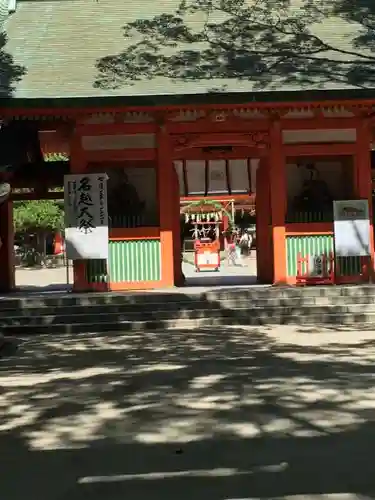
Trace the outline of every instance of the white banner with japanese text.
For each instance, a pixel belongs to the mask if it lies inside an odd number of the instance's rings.
[[[64,177],[64,198],[65,220],[65,241],[67,258],[72,260],[83,259],[108,259],[108,239],[109,237],[108,226],[107,193],[107,174],[97,173],[89,173],[91,174],[68,175]]]
[[[351,256],[370,256],[370,232],[369,207],[368,200],[337,200],[333,202],[334,214],[334,234],[335,252],[336,256],[346,257]]]

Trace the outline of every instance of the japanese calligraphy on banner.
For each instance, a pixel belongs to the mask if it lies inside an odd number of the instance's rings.
[[[107,199],[107,174],[94,173],[96,174],[89,174],[69,175],[64,177],[64,197],[65,219],[65,239],[67,258],[72,260],[81,259],[108,259],[108,222]]]

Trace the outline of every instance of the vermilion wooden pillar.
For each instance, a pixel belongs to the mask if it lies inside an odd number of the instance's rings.
[[[0,235],[2,243],[0,250],[0,292],[6,293],[14,290],[15,288],[14,250],[14,240],[13,217],[13,204],[10,200],[0,205]]]
[[[70,170],[72,174],[78,174],[84,172],[86,168],[86,164],[84,152],[82,146],[81,136],[74,130],[70,144]],[[90,288],[87,278],[86,271],[86,261],[82,260],[73,260],[73,290],[77,292],[86,291]]]
[[[178,180],[173,163],[172,148],[170,139],[167,131],[163,125],[160,125],[157,135],[158,163],[158,187],[160,230],[161,258],[161,276],[162,286],[169,287],[180,284],[181,280],[181,254],[180,231],[180,216],[179,191]]]
[[[174,265],[174,285],[179,286],[183,285],[182,264],[181,226],[180,215],[180,189],[178,176],[172,161],[173,171],[172,175],[173,179],[173,188],[172,193],[174,197],[173,202],[172,214],[173,220],[173,227]]]
[[[285,224],[286,198],[286,163],[283,148],[282,134],[281,125],[279,120],[274,120],[271,125],[270,130],[269,170],[271,218],[273,251],[273,269],[274,273],[273,280],[274,284],[286,284],[286,247]]]
[[[371,250],[370,269],[367,270],[374,278],[374,238],[372,214],[373,213],[372,204],[372,186],[371,163],[371,131],[369,122],[365,118],[358,123],[356,130],[356,146],[354,162],[356,181],[356,194],[358,198],[368,200],[370,217],[370,246]]]
[[[256,184],[256,237],[257,241],[256,245],[257,263],[257,278],[260,283],[272,283],[273,279],[273,258],[271,232],[270,193],[269,170],[269,164],[267,159],[262,159],[257,171]]]

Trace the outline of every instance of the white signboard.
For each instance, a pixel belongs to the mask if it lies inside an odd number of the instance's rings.
[[[67,258],[72,260],[81,259],[108,259],[108,222],[107,199],[107,174],[96,173],[92,174],[66,175],[64,179],[65,236]]]
[[[370,232],[369,209],[368,200],[341,200],[333,202],[334,210],[334,230],[335,252],[336,256],[370,256]]]

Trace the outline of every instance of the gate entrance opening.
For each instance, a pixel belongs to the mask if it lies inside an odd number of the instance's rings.
[[[178,135],[174,137],[174,166],[177,174],[180,198],[181,264],[185,285],[230,285],[253,284],[268,277],[261,274],[270,264],[262,263],[262,256],[270,253],[262,247],[271,244],[271,240],[265,236],[268,231],[270,205],[266,190],[261,184],[268,181],[267,175],[260,174],[259,181],[257,179],[261,164],[266,169],[266,164],[262,159],[266,154],[266,136],[261,134],[206,132],[200,134]],[[267,227],[259,230],[259,226],[266,223]],[[214,121],[212,127],[218,126]]]
[[[251,284],[257,281],[256,248],[257,244],[256,229],[256,175],[260,160],[247,158],[227,158],[223,155],[219,159],[177,160],[174,163],[179,182],[180,206],[182,271],[187,285],[216,284],[220,285]]]

